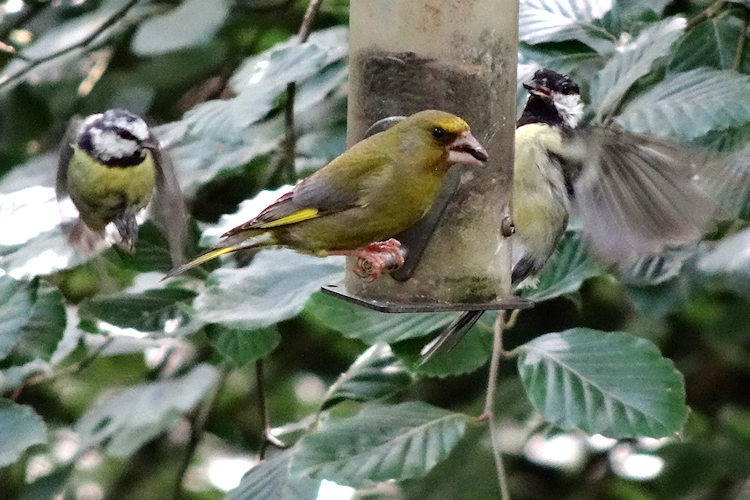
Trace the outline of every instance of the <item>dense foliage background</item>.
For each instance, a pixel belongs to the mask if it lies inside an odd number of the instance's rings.
[[[170,263],[164,239],[152,223],[144,222],[134,255],[113,247],[91,256],[73,251],[64,240],[53,187],[57,148],[70,117],[122,106],[147,118],[175,163],[193,218],[194,246],[210,244],[225,229],[254,215],[289,183],[314,171],[345,148],[348,1],[324,0],[309,41],[299,45],[296,34],[308,3],[302,0],[58,1],[7,1],[0,6],[0,336],[0,491],[3,498],[47,498],[62,490],[66,498],[220,498],[230,489],[230,498],[494,498],[499,491],[487,425],[472,418],[482,413],[494,317],[490,312],[455,351],[416,368],[418,353],[430,334],[454,319],[450,314],[387,315],[358,308],[320,294],[319,287],[342,279],[343,260],[305,257],[286,250],[266,250],[215,270],[160,283]],[[583,86],[589,121],[692,143],[728,154],[729,168],[715,183],[725,194],[726,221],[697,248],[675,249],[616,275],[588,258],[578,232],[570,230],[531,297],[538,306],[522,313],[504,340],[518,362],[502,362],[495,410],[512,492],[516,498],[750,498],[750,263],[750,153],[750,52],[746,46],[750,2],[521,0],[519,83],[541,65],[569,74]],[[296,82],[293,144],[286,138],[285,109],[289,82]],[[262,441],[265,412],[276,437],[292,447],[282,452]],[[258,375],[265,379],[265,391],[259,394]]]

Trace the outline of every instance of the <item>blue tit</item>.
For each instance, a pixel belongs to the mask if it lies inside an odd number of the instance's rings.
[[[113,109],[87,117],[78,125],[72,141],[64,143],[60,157],[57,175],[57,194],[59,199],[69,196],[78,210],[81,223],[102,237],[107,224],[113,223],[125,248],[132,250],[137,239],[138,227],[136,215],[154,199],[157,222],[167,234],[171,249],[173,261],[183,260],[186,235],[187,212],[171,163],[161,151],[158,142],[144,120],[127,110]]]

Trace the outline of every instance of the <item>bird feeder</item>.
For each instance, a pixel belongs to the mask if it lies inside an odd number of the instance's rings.
[[[362,139],[374,123],[391,116],[407,116],[423,109],[439,109],[453,113],[467,120],[473,134],[488,151],[489,160],[485,166],[477,168],[454,166],[447,176],[441,196],[427,215],[411,229],[397,237],[405,251],[405,265],[391,274],[368,283],[351,272],[356,259],[348,258],[345,285],[324,287],[325,292],[371,308],[387,312],[441,311],[522,308],[531,304],[510,294],[510,246],[507,238],[512,232],[510,212],[514,141],[518,20],[518,0],[352,0],[350,6],[350,61],[347,141],[350,146]]]

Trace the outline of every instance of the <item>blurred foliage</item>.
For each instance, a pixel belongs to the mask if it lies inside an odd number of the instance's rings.
[[[70,118],[121,106],[145,117],[172,158],[192,212],[194,242],[209,246],[224,230],[247,219],[288,189],[284,112],[286,84],[295,82],[296,177],[304,177],[345,149],[348,1],[325,0],[309,41],[299,45],[296,35],[308,2],[301,0],[86,0],[12,2],[0,3],[0,214],[0,490],[4,498],[49,498],[62,490],[65,498],[222,498],[230,488],[229,498],[497,498],[498,489],[487,426],[474,420],[483,406],[495,313],[487,313],[455,350],[418,365],[420,348],[454,316],[435,313],[392,315],[366,310],[321,294],[318,287],[343,279],[342,259],[317,259],[284,250],[267,250],[165,282],[159,281],[170,265],[164,236],[146,220],[133,255],[112,247],[84,256],[68,247],[54,193],[56,150]],[[746,497],[750,488],[750,230],[745,220],[750,214],[750,53],[745,46],[750,7],[747,1],[521,0],[518,83],[542,65],[571,75],[583,88],[589,120],[715,149],[728,156],[727,169],[706,189],[727,192],[726,221],[702,244],[650,257],[614,276],[589,256],[579,233],[571,227],[534,289],[523,293],[537,302],[504,336],[518,363],[501,363],[496,408],[514,498],[714,499]],[[274,435],[291,446],[258,462],[264,426],[257,375],[265,376],[265,395]],[[636,464],[651,463],[647,475]]]

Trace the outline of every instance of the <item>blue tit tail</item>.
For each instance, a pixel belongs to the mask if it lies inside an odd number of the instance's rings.
[[[129,251],[132,252],[137,239],[138,231],[138,226],[136,218],[134,214],[128,214],[121,212],[111,219],[120,234],[121,240],[120,244]]]

